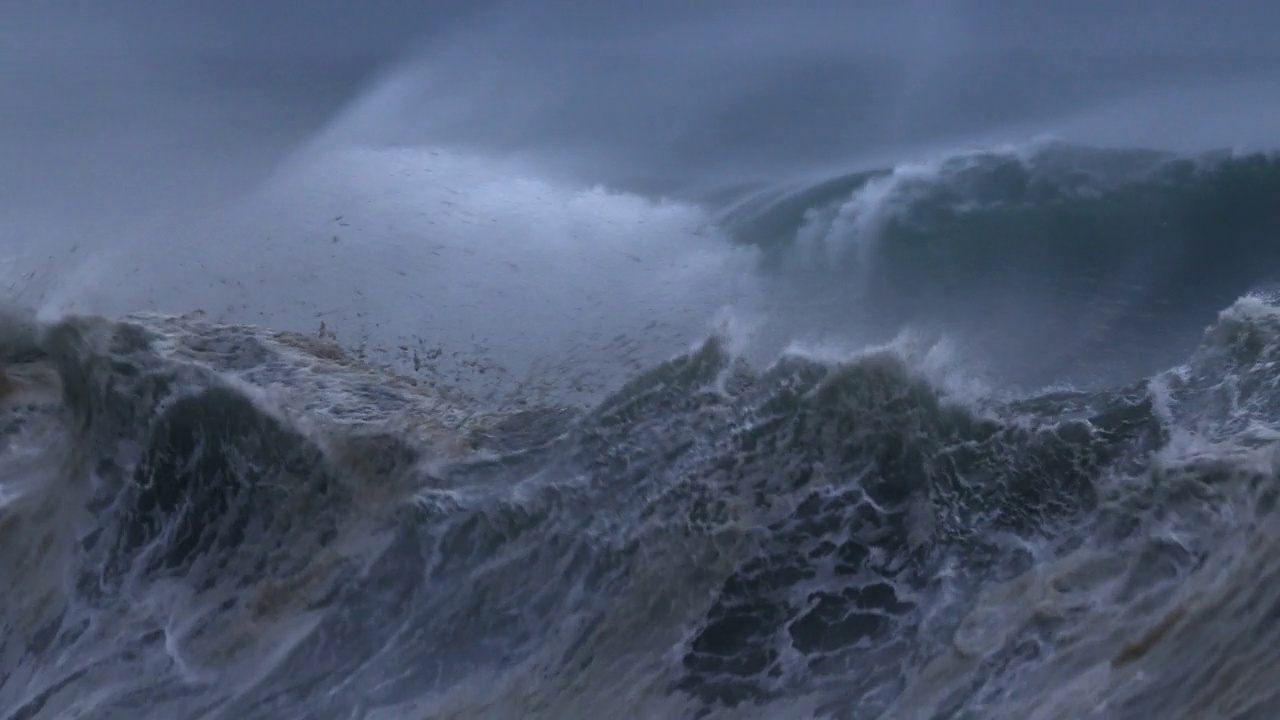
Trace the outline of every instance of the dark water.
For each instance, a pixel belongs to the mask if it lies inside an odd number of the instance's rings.
[[[836,309],[798,320],[824,332],[853,321],[889,337],[906,324],[954,334],[970,344],[1001,380],[1032,386],[1064,380],[1080,385],[1135,380],[1181,362],[1204,326],[1243,292],[1275,283],[1280,262],[1280,204],[1280,159],[1271,154],[1208,153],[1188,156],[1141,150],[1103,150],[1050,142],[1026,147],[977,151],[932,162],[843,176],[793,187],[762,189],[726,204],[723,220],[739,241],[765,248],[767,266],[783,285],[803,276],[806,294],[829,299]]]
[[[540,400],[494,407],[440,383],[367,365],[323,337],[157,316],[6,321],[2,448],[0,718],[830,717],[835,718],[1269,718],[1280,712],[1271,657],[1279,597],[1275,523],[1280,305],[1265,287],[1276,261],[1280,167],[1270,155],[1178,157],[1050,146],[1019,155],[995,151],[955,157],[931,168],[849,176],[785,192],[758,192],[723,209],[723,225],[742,242],[763,245],[761,274],[830,283],[845,277],[847,312],[874,315],[887,330],[926,316],[943,333],[990,310],[985,323],[1011,330],[986,356],[1037,351],[1036,322],[1071,346],[1071,357],[1042,347],[1035,373],[1068,366],[1092,382],[986,384],[957,381],[962,355],[903,339],[839,356],[795,349],[763,364],[736,351],[734,337],[716,334],[584,405]],[[1065,321],[1037,311],[1039,296],[1054,296]],[[1106,302],[1071,307],[1066,298],[1090,295]],[[1111,366],[1110,349],[1136,360]]]

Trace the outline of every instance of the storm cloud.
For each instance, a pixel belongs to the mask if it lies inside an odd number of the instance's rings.
[[[0,174],[5,209],[41,207],[76,213],[122,205],[135,209],[236,190],[375,95],[383,111],[362,114],[348,131],[362,142],[458,146],[534,156],[587,182],[675,192],[888,160],[916,148],[1047,132],[1074,133],[1084,140],[1182,145],[1226,145],[1267,142],[1278,106],[1280,9],[1274,3],[1237,1],[1208,6],[1147,1],[1052,3],[927,1],[773,3],[756,0],[607,4],[576,1],[480,2],[156,2],[149,1],[20,3],[3,10],[0,142],[5,158]]]
[[[742,1],[602,6],[579,3],[511,3],[492,13],[483,25],[429,43],[400,71],[396,109],[368,130],[370,137],[397,143],[448,142],[541,156],[587,178],[637,188],[690,189],[892,161],[922,148],[1058,132],[1086,142],[1149,143],[1181,148],[1271,142],[1279,95],[1280,57],[1265,28],[1280,28],[1280,11],[1264,3],[1219,7],[1212,12],[1151,2],[1046,4],[953,2],[867,3],[807,3],[801,6]]]

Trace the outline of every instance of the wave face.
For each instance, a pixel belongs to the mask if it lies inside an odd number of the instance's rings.
[[[996,376],[1029,387],[1065,379],[1077,385],[1102,385],[1141,378],[1180,362],[1193,347],[1197,333],[1224,307],[1249,290],[1274,283],[1280,260],[1280,205],[1280,159],[1274,155],[1218,153],[1188,156],[1141,150],[1108,150],[1047,142],[1027,146],[982,150],[780,188],[754,190],[724,203],[720,220],[740,242],[765,248],[765,267],[779,281],[781,295],[812,310],[798,323],[818,336],[852,325],[875,337],[893,336],[905,323],[962,337]],[[797,278],[803,279],[803,295],[794,293]]]
[[[0,606],[0,718],[556,717],[1120,718],[1276,716],[1273,609],[1280,601],[1275,526],[1280,302],[1255,293],[1222,312],[1184,363],[1148,379],[1097,391],[1059,391],[977,400],[953,394],[909,354],[889,347],[830,362],[794,352],[763,368],[740,358],[718,337],[645,372],[591,409],[537,405],[500,413],[360,363],[317,338],[180,317],[71,318],[11,328],[0,464]]]

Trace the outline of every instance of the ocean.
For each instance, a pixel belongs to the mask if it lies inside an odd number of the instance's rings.
[[[941,132],[859,146],[818,134],[788,146],[735,152],[770,133],[857,109],[835,101],[813,119],[759,112],[749,88],[792,83],[794,67],[760,82],[695,70],[688,97],[645,88],[619,103],[667,115],[606,133],[615,113],[545,115],[600,99],[571,78],[496,102],[511,82],[566,73],[562,50],[526,67],[534,40],[482,61],[453,74],[447,62],[476,40],[476,26],[460,24],[445,48],[360,81],[360,93],[283,151],[215,189],[195,178],[188,196],[107,183],[99,195],[45,178],[56,193],[15,188],[0,226],[0,720],[583,718],[1008,720],[1280,717],[1280,520],[1280,156],[1265,142],[1110,141],[1080,129],[1116,117],[1114,101],[1089,124],[994,125],[963,142]],[[656,39],[597,37],[608,81],[639,82],[625,50]],[[778,43],[743,31],[718,46],[739,65],[773,60]],[[744,115],[714,122],[677,99],[706,98],[714,76],[715,101]],[[513,10],[483,44],[538,35]],[[148,178],[185,176],[187,164],[160,165],[133,168]],[[670,37],[738,25],[699,16]],[[664,150],[645,157],[639,132],[651,124]],[[865,81],[825,61],[823,80]]]

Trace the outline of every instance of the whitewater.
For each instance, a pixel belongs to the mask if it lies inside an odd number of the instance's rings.
[[[4,86],[27,100],[0,124],[13,158],[0,177],[0,720],[580,718],[1011,720],[1280,717],[1280,522],[1280,135],[1252,109],[1280,106],[1274,77],[1218,57],[1215,74],[1182,83],[1178,62],[1130,66],[1138,80],[1052,105],[1034,82],[1002,99],[974,96],[1014,121],[959,114],[961,64],[998,75],[982,52],[1021,37],[971,28],[956,9],[782,12],[751,2],[734,18],[696,9],[592,10],[556,2],[423,12],[445,27],[329,99],[342,77],[329,65],[275,81],[301,95],[218,95],[223,69],[160,69],[168,44],[121,51],[156,21],[124,9],[108,23],[88,8],[56,14],[54,83]],[[317,41],[387,43],[400,23],[323,22],[229,6],[202,9],[164,38],[198,45],[206,33],[267,67],[314,51]],[[78,103],[131,120],[68,133]],[[1009,55],[1046,78],[1079,78],[1018,46]],[[118,69],[128,70],[98,97],[63,91]],[[12,19],[35,47],[45,20],[34,10]],[[167,143],[165,131],[225,127],[202,141]],[[90,47],[106,70],[67,70]],[[31,48],[0,35],[15,58]],[[1157,22],[1136,43],[1162,41]]]

